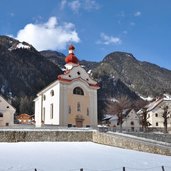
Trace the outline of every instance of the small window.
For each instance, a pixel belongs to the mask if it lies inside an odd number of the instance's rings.
[[[89,108],[87,108],[87,116],[89,116]]]
[[[77,111],[80,112],[81,110],[81,106],[79,101],[77,104]]]
[[[131,125],[134,125],[134,123],[135,122],[131,121]]]
[[[54,96],[54,90],[51,90],[50,94],[52,95],[50,96]]]
[[[156,122],[156,126],[158,126],[158,122]]]
[[[5,107],[8,108],[9,108],[9,106]]]
[[[82,88],[78,87],[76,87],[75,89],[74,87],[73,94],[81,95],[84,95],[84,92]]]
[[[80,72],[78,70],[77,74],[80,75]]]
[[[44,106],[42,114],[42,120],[44,123],[45,119],[45,115],[46,111]]]
[[[51,104],[50,107],[50,118],[53,119],[53,104]]]
[[[44,94],[43,98],[44,102],[46,100],[46,96]]]
[[[3,115],[4,114],[0,113],[0,117],[3,117]]]
[[[156,112],[155,117],[158,117],[158,114]]]
[[[68,76],[71,78],[71,75]]]
[[[69,106],[68,109],[68,113],[71,114],[71,106]]]

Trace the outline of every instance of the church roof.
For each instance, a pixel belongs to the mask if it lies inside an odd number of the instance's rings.
[[[75,47],[72,45],[70,45],[69,48],[69,53],[67,57],[65,59],[66,64],[67,63],[71,63],[78,64],[79,62],[78,58],[76,57],[74,53]]]

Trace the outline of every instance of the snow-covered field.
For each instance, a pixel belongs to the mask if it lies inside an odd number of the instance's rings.
[[[30,142],[26,143],[20,142],[22,143],[0,143],[0,171],[34,171],[36,167],[37,171],[79,171],[81,167],[86,171],[122,171],[122,167],[125,165],[126,171],[162,171],[161,166],[165,166],[165,171],[171,171],[171,157],[135,151],[123,149],[102,145],[97,144],[90,142]]]

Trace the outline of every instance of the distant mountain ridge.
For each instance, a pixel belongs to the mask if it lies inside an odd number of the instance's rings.
[[[164,92],[171,93],[171,71],[150,63],[138,61],[132,54],[124,52],[113,52],[104,57],[104,59],[100,62],[93,62],[82,60],[80,61],[80,65],[83,65],[86,70],[90,73],[93,78],[99,82],[101,88],[98,92],[99,106],[102,107],[105,102],[116,98],[119,96],[127,96],[133,103],[141,98],[139,95],[146,96],[158,96]],[[0,36],[0,89],[1,93],[8,98],[9,94],[13,97],[21,98],[25,96],[34,98],[39,91],[50,83],[57,79],[57,76],[62,73],[62,68],[64,68],[65,62],[65,55],[59,52],[53,51],[48,50],[39,52],[31,45],[25,42],[20,42],[12,38],[5,36]],[[16,106],[19,105],[19,101]],[[18,110],[20,112],[22,111]]]

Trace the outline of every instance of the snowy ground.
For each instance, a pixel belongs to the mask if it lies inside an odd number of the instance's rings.
[[[81,167],[86,171],[122,171],[122,167],[125,166],[127,171],[162,171],[161,167],[162,165],[165,167],[165,171],[171,171],[171,157],[135,151],[122,149],[93,143],[89,142],[30,142],[26,143],[20,142],[22,143],[0,143],[0,171],[34,171],[35,167],[39,171],[79,171]]]

